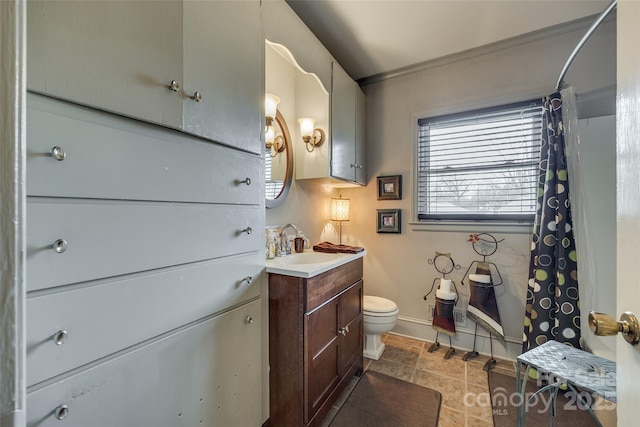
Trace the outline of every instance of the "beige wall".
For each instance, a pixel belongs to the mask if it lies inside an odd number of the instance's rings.
[[[467,241],[469,233],[486,231],[503,240],[496,255],[489,259],[500,269],[505,285],[497,289],[498,303],[507,337],[514,342],[506,347],[499,343],[493,344],[497,356],[513,358],[520,352],[529,258],[530,228],[526,227],[517,231],[473,226],[433,228],[429,231],[415,230],[410,224],[412,212],[412,173],[415,124],[416,117],[441,114],[533,98],[551,93],[565,60],[584,33],[585,28],[548,38],[529,41],[510,48],[475,56],[408,75],[389,79],[363,87],[367,98],[367,164],[368,184],[365,188],[330,190],[321,185],[300,181],[293,187],[288,199],[280,208],[267,211],[267,225],[292,221],[300,225],[314,242],[324,239],[331,227],[328,218],[328,203],[332,194],[340,194],[351,199],[352,221],[344,227],[344,243],[364,246],[369,253],[365,258],[365,293],[393,299],[400,307],[400,321],[393,331],[433,341],[435,334],[428,322],[427,305],[422,298],[438,274],[427,261],[437,252],[451,252],[461,269],[450,276],[457,284],[462,297],[460,308],[465,309],[469,289],[458,285],[469,265],[478,258]],[[595,34],[576,59],[565,80],[575,85],[579,94],[615,84],[615,21],[604,24]],[[376,176],[403,175],[403,196],[401,201],[377,201]],[[400,234],[376,234],[376,209],[397,208],[402,209],[402,230]],[[473,322],[467,320],[467,328],[459,328],[452,345],[466,348],[472,347]],[[487,339],[479,339],[479,352],[489,353],[489,345]],[[448,344],[444,336],[439,341]]]

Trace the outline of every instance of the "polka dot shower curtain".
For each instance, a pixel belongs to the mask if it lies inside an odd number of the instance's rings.
[[[544,98],[541,155],[539,167],[538,200],[532,242],[532,247],[526,303],[525,322],[523,341],[523,352],[536,347],[551,339],[580,348],[580,313],[577,274],[577,260],[569,200],[569,187],[562,110],[562,95],[558,92]]]

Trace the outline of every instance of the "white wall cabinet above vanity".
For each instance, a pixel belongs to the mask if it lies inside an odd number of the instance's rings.
[[[267,43],[267,61],[266,76],[267,92],[287,84],[292,90],[274,94],[281,98],[281,110],[289,110],[290,117],[285,117],[290,127],[295,149],[295,179],[327,179],[335,186],[366,185],[365,150],[365,97],[358,85],[335,60],[321,43],[284,1],[269,1],[262,4],[264,32]],[[314,117],[317,126],[325,132],[327,141],[309,153],[301,139],[296,120],[302,117]],[[290,73],[282,73],[281,68],[270,67],[270,48],[284,57],[296,77],[282,82],[277,81]],[[293,91],[294,95],[287,99],[285,93]]]
[[[58,2],[30,1],[28,5],[28,86],[29,90],[180,130],[254,153],[261,153],[262,112],[258,107],[263,97],[261,81],[262,55],[260,5],[257,0],[237,2],[204,1],[112,2]],[[172,81],[176,82],[175,90],[170,89]]]
[[[338,63],[332,62],[331,118],[331,165],[330,170],[331,176],[362,185],[366,185],[365,153],[365,98],[363,93],[356,82],[354,82]]]

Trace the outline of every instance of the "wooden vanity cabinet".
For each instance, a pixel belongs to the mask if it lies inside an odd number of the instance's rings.
[[[363,316],[362,311],[363,289],[363,260],[359,258],[347,264],[335,268],[312,278],[302,278],[276,274],[269,274],[269,350],[270,372],[270,426],[318,426],[354,374],[361,375],[363,367]]]

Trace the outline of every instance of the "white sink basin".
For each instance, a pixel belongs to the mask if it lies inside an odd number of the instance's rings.
[[[282,257],[278,258],[276,262],[283,265],[297,265],[320,264],[334,261],[342,257],[342,254],[334,253],[310,252],[304,252],[302,253],[296,253]]]

